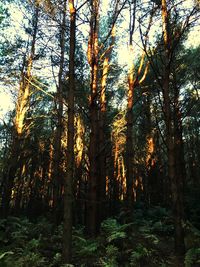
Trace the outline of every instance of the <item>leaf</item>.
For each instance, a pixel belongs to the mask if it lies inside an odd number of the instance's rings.
[[[110,242],[114,240],[122,238],[126,238],[126,233],[124,232],[118,232],[114,233],[107,237],[107,241]]]
[[[4,252],[4,253],[0,255],[0,260],[4,258],[4,257],[8,255],[12,255],[15,254],[11,251],[7,251],[9,252]]]
[[[194,264],[197,260],[200,260],[198,259],[200,256],[200,248],[192,248],[188,250],[185,256],[185,258],[184,262],[186,267],[191,267],[193,263]]]
[[[74,238],[80,241],[81,241],[81,242],[86,244],[87,242],[87,240],[86,239],[76,235],[73,235],[73,239]]]

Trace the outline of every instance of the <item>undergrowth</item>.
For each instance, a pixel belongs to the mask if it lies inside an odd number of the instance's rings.
[[[107,267],[132,267],[153,267],[158,266],[162,267],[173,266],[173,232],[174,232],[172,219],[168,211],[160,207],[154,207],[146,211],[139,209],[135,209],[128,222],[123,217],[122,213],[117,218],[109,218],[102,222],[100,233],[95,239],[87,238],[83,227],[77,227],[73,229],[73,266],[81,267],[94,267],[98,266]],[[35,223],[31,222],[26,218],[9,217],[5,220],[0,220],[0,267],[64,267],[61,262],[62,234],[62,225],[56,227],[46,219],[42,217]],[[190,238],[193,234],[193,239],[188,241],[188,245],[184,263],[186,267],[200,266],[200,234],[198,230],[189,223],[185,226],[186,232]]]

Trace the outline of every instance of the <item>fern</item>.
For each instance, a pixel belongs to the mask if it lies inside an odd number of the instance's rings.
[[[113,245],[108,245],[106,248],[106,253],[104,257],[100,258],[100,263],[102,267],[116,267],[118,266],[117,261],[117,259],[119,252],[118,248]]]
[[[76,256],[81,257],[85,257],[92,256],[96,252],[99,245],[97,241],[89,239],[84,239],[86,238],[74,236],[75,239],[73,241],[74,248]]]
[[[200,248],[192,248],[188,250],[185,256],[185,261],[184,259],[185,267],[192,267],[194,263],[195,264],[199,263],[200,265]]]
[[[125,232],[128,228],[129,227],[133,225],[132,223],[120,225],[117,221],[118,220],[110,218],[106,220],[101,224],[101,230],[102,234],[106,236],[106,240],[109,244],[110,243],[116,240],[121,239],[125,239],[127,236],[126,232]]]
[[[30,252],[25,255],[24,254],[15,261],[17,267],[21,267],[28,266],[26,267],[32,266],[37,267],[41,267],[45,266],[47,262],[45,258],[41,256],[41,254],[40,253]]]
[[[131,257],[131,263],[130,261],[131,266],[136,266],[134,265],[139,264],[140,266],[140,261],[147,258],[147,257],[151,256],[152,251],[149,250],[141,244],[139,244],[133,252],[132,250]]]
[[[13,259],[14,253],[11,251],[7,251],[1,254],[0,255],[0,266],[3,267],[12,267],[14,266],[18,267],[17,266],[14,261]]]
[[[74,267],[74,265],[70,264],[64,264],[59,267]]]
[[[6,249],[11,250],[6,253],[1,254],[0,266],[12,267],[13,266],[19,267],[30,266],[38,267],[51,266],[48,262],[49,259],[43,255],[44,249],[46,245],[44,242],[45,238],[49,240],[47,244],[49,244],[53,235],[50,236],[51,232],[48,230],[51,226],[48,222],[43,220],[39,223],[32,224],[27,218],[8,217],[7,220],[0,220],[0,235],[2,239],[2,243],[6,245]],[[54,242],[55,247],[57,248],[57,244]],[[40,229],[42,223],[43,223],[43,227]],[[6,234],[1,235],[3,231]]]
[[[0,256],[0,262],[5,256],[9,255],[11,255],[15,254],[11,251],[9,251],[2,253]]]
[[[110,243],[115,240],[120,239],[126,238],[126,234],[127,233],[123,232],[117,231],[119,232],[114,232],[110,234],[107,238],[108,243]]]

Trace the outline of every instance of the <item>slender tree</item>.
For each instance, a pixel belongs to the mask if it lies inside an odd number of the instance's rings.
[[[53,174],[53,205],[55,213],[55,220],[58,220],[58,200],[60,193],[60,188],[62,183],[64,170],[63,172],[63,155],[62,140],[64,133],[64,123],[63,108],[64,98],[63,93],[64,81],[64,63],[65,59],[66,39],[66,14],[67,2],[66,0],[63,2],[63,6],[61,14],[62,14],[62,21],[60,27],[60,57],[59,68],[58,79],[57,92],[56,105],[57,119],[57,123],[55,133],[54,143]]]
[[[22,139],[26,138],[26,119],[27,113],[29,109],[30,93],[30,83],[32,79],[32,70],[35,53],[36,40],[38,31],[39,9],[39,5],[38,1],[33,2],[34,12],[32,19],[32,31],[33,31],[31,44],[30,53],[24,60],[23,67],[21,73],[21,77],[18,94],[18,97],[16,105],[16,114],[14,120],[13,135],[13,139],[11,147],[11,152],[9,162],[8,170],[6,170],[5,177],[3,196],[2,200],[3,212],[5,216],[8,214],[13,186],[14,186],[14,181],[16,176],[17,170],[21,160],[20,155],[22,147],[24,140]]]
[[[88,62],[90,66],[90,108],[89,106],[90,112],[90,124],[91,128],[89,146],[89,161],[90,165],[88,185],[88,199],[86,224],[87,226],[87,231],[89,235],[95,235],[97,231],[97,183],[99,179],[98,155],[99,151],[99,145],[98,141],[99,137],[98,126],[98,87],[97,89],[98,81],[98,56],[99,48],[98,43],[99,21],[99,0],[93,0],[90,4],[91,11],[90,28],[90,32],[88,44],[88,53],[87,51],[88,58]]]
[[[162,86],[164,103],[164,110],[166,129],[166,137],[168,160],[168,172],[171,184],[172,200],[173,204],[175,231],[175,250],[179,256],[183,255],[185,250],[184,243],[184,233],[183,226],[182,222],[184,217],[183,212],[183,177],[179,177],[179,181],[177,178],[176,167],[176,145],[174,137],[174,129],[172,113],[170,94],[170,85],[171,63],[171,59],[172,53],[170,40],[172,36],[170,36],[170,22],[169,20],[170,16],[168,6],[166,0],[162,0],[162,16],[163,34],[165,53],[165,60],[164,65],[165,67],[163,75]]]
[[[185,18],[179,16],[177,12],[181,12],[177,6],[173,5],[171,6],[169,2],[165,0],[162,0],[159,6],[161,8],[162,26],[162,45],[164,49],[160,53],[161,63],[162,67],[159,69],[149,57],[157,81],[162,91],[163,101],[160,99],[163,110],[164,120],[166,129],[164,141],[167,151],[168,174],[171,186],[171,194],[173,209],[175,232],[175,251],[178,257],[177,266],[183,266],[182,257],[185,251],[184,238],[184,231],[183,227],[184,215],[184,210],[183,199],[185,175],[185,168],[183,148],[182,127],[182,123],[180,107],[180,88],[177,87],[176,74],[174,71],[174,67],[176,64],[175,59],[178,52],[178,48],[182,41],[185,33],[196,19],[195,16],[198,8],[195,6],[190,9],[185,17]]]
[[[76,11],[73,0],[69,0],[70,24],[70,40],[69,63],[69,85],[68,108],[68,117],[67,128],[68,132],[67,139],[67,171],[66,176],[64,180],[64,219],[63,242],[63,259],[65,263],[71,263],[72,236],[72,209],[74,197],[73,194],[74,160],[74,125],[75,121],[74,110],[74,105],[75,83],[75,51],[76,29]]]
[[[127,127],[126,134],[126,191],[127,189],[126,195],[127,201],[130,205],[133,201],[133,183],[134,181],[133,162],[134,151],[133,146],[133,125],[134,119],[133,115],[134,99],[134,92],[136,87],[142,83],[145,79],[148,71],[149,63],[145,61],[145,52],[143,52],[140,61],[139,66],[136,70],[134,63],[133,37],[135,29],[136,9],[137,1],[135,0],[130,5],[130,15],[129,34],[129,38],[130,64],[128,76],[128,85],[127,98],[126,127]],[[145,46],[147,46],[148,36],[152,22],[153,11],[150,16],[150,20],[145,35]],[[144,74],[141,76],[142,69]]]

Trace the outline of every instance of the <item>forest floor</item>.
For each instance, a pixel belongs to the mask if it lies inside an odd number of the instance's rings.
[[[174,254],[173,243],[174,245],[173,237],[174,231],[172,218],[167,210],[161,207],[153,207],[145,211],[140,208],[135,209],[133,213],[128,216],[122,212],[119,216],[106,219],[101,225],[101,229],[99,234],[95,239],[87,238],[84,232],[84,227],[78,226],[73,229],[73,265],[61,265],[62,236],[62,224],[56,227],[44,217],[37,218],[37,222],[32,222],[26,218],[22,217],[10,217],[0,220],[0,267],[63,267],[67,266],[88,267],[96,267],[100,266],[105,267],[160,267],[177,267],[176,258]],[[183,260],[183,267],[200,267],[200,231],[189,222],[185,225],[186,235],[186,247],[187,251]]]

